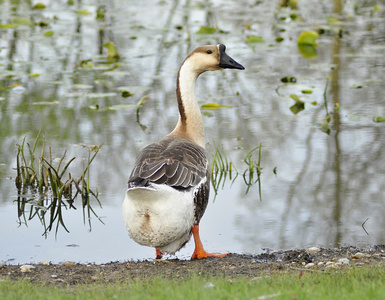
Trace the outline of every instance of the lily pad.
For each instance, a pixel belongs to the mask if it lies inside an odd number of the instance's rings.
[[[308,30],[301,33],[298,38],[297,43],[299,45],[309,45],[316,46],[316,40],[318,39],[319,35],[318,33],[312,30]]]
[[[41,10],[46,8],[46,5],[40,2],[36,4],[32,7],[34,8],[32,9]]]
[[[248,37],[245,41],[245,43],[263,43],[265,42],[262,37],[257,36],[253,35],[249,36]]]
[[[76,10],[75,13],[82,15],[88,15],[92,13],[86,9],[81,9],[83,10]]]
[[[298,114],[300,112],[305,109],[305,103],[301,100],[300,100],[298,96],[294,94],[291,94],[290,97],[291,98],[296,102],[293,106],[290,107],[290,111],[294,114]]]
[[[46,31],[43,35],[43,36],[48,37],[52,37],[54,35],[54,31]]]
[[[118,60],[120,57],[119,53],[118,53],[116,45],[112,42],[111,41],[103,44],[103,47],[107,49],[107,58],[111,60]]]
[[[318,57],[318,53],[316,47],[310,44],[298,44],[298,50],[301,55],[305,58],[310,60]]]
[[[374,116],[373,119],[373,121],[377,123],[381,122],[385,122],[385,117],[378,116]]]
[[[231,106],[219,105],[221,104],[215,103],[206,103],[208,104],[204,104],[200,107],[203,109],[208,110],[216,110],[222,108],[231,108]]]
[[[281,82],[286,83],[296,83],[297,81],[298,80],[294,77],[284,76],[286,77],[281,78]]]
[[[125,98],[133,96],[134,94],[126,90],[124,90],[121,92],[121,96]]]
[[[31,21],[25,18],[14,17],[13,19],[12,17],[12,23],[16,25],[20,25],[31,26],[34,24]]]
[[[19,25],[13,24],[0,24],[0,29],[11,29],[16,27]]]
[[[216,32],[216,28],[203,26],[195,33],[198,34],[212,34]]]
[[[304,94],[312,94],[313,91],[309,89],[304,90],[300,91]]]

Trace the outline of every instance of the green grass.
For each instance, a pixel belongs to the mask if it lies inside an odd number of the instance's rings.
[[[250,278],[240,277],[231,279],[218,277],[203,277],[196,274],[191,275],[189,279],[170,280],[160,276],[150,279],[137,280],[127,279],[127,282],[110,284],[100,283],[94,283],[83,285],[59,287],[24,281],[14,281],[4,280],[0,282],[0,299],[204,299],[313,299],[383,299],[385,292],[385,268],[365,266],[321,272],[301,271]]]

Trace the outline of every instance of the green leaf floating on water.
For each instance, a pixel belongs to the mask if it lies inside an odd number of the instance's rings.
[[[107,43],[103,44],[103,47],[107,49],[107,55],[108,59],[113,60],[118,60],[120,57],[119,53],[117,52],[117,48],[113,42],[105,42]]]
[[[46,5],[40,2],[36,4],[33,6],[33,9],[41,10],[46,8]]]
[[[298,96],[294,94],[291,94],[290,97],[291,98],[296,102],[293,106],[290,107],[291,112],[296,115],[297,114],[303,110],[305,109],[305,104],[304,102],[300,100]]]
[[[124,90],[121,92],[121,96],[125,98],[133,96],[134,94],[126,90]]]
[[[34,24],[31,21],[25,18],[14,17],[13,19],[12,17],[12,23],[16,25],[20,25],[31,26]]]
[[[17,27],[19,25],[13,24],[0,24],[0,29],[9,29]]]
[[[39,77],[40,75],[40,73],[30,73],[29,76],[32,77]]]
[[[312,30],[307,30],[309,31],[305,31],[300,34],[297,41],[297,44],[301,44],[317,46],[316,41],[318,39],[319,35],[318,33]]]
[[[231,108],[231,106],[219,105],[221,104],[215,103],[206,103],[208,104],[204,104],[200,107],[203,109],[208,110],[217,110],[221,108]]]
[[[195,33],[198,34],[212,34],[216,32],[216,28],[203,26]]]
[[[250,37],[249,35],[245,41],[245,43],[263,43],[265,42],[262,37],[256,36],[255,35],[251,35]]]
[[[374,116],[373,119],[373,121],[378,123],[381,122],[385,122],[385,117],[378,116]]]
[[[304,94],[312,94],[313,91],[309,89],[304,90],[300,91]]]
[[[319,35],[318,33],[312,30],[307,30],[309,31],[305,31],[300,34],[297,40],[298,49],[300,53],[304,58],[309,59],[313,59],[317,57],[318,55],[317,51],[315,47],[317,46],[316,40],[318,39]]]
[[[46,37],[52,37],[54,35],[54,31],[47,31],[45,32],[44,32],[43,36]]]
[[[86,9],[81,9],[83,10],[76,10],[75,13],[82,15],[88,15],[92,13]]]

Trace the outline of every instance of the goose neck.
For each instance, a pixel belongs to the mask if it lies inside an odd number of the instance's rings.
[[[204,130],[201,112],[195,96],[195,89],[196,81],[201,72],[195,70],[193,65],[187,60],[185,60],[178,73],[177,84],[177,96],[179,112],[179,118],[178,123],[174,131],[175,132],[195,142],[204,148]]]

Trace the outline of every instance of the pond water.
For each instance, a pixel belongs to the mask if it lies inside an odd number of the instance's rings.
[[[204,110],[207,149],[213,156],[217,145],[240,172],[236,179],[221,181],[216,198],[212,188],[209,206],[201,222],[201,235],[206,250],[220,252],[259,253],[265,249],[285,249],[312,246],[335,247],[348,244],[363,246],[385,243],[385,137],[385,122],[374,122],[374,117],[385,117],[384,95],[385,57],[385,1],[299,1],[297,10],[280,6],[281,1],[156,1],[92,1],[39,1],[47,6],[40,10],[33,7],[36,1],[9,1],[0,1],[0,232],[0,262],[15,263],[50,261],[104,262],[155,258],[154,249],[140,246],[129,239],[122,219],[121,206],[134,160],[141,148],[161,138],[173,129],[177,120],[175,84],[177,70],[188,53],[201,44],[225,44],[229,55],[246,67],[245,71],[229,70],[205,73],[198,79],[197,92],[200,104],[215,103],[226,106],[215,110]],[[15,185],[16,147],[25,138],[31,145],[40,130],[44,133],[46,152],[50,144],[54,160],[67,151],[67,158],[76,157],[69,172],[80,173],[89,154],[81,145],[103,145],[90,168],[90,187],[98,191],[102,207],[94,200],[90,203],[99,219],[92,214],[84,219],[80,197],[74,201],[76,209],[62,208],[63,219],[70,234],[61,226],[44,236],[44,228],[38,217],[27,219],[33,206],[26,204],[23,212],[18,211],[18,190]],[[242,176],[247,167],[244,159],[249,151],[262,144],[260,189],[257,183],[248,188]],[[312,54],[301,54],[297,45],[297,37],[306,29],[321,32]],[[120,57],[118,61],[108,61],[105,42],[114,42]],[[193,241],[176,254],[179,259],[188,259],[193,251]],[[290,108],[296,103],[289,95],[297,95],[306,108],[295,114]],[[149,96],[137,114],[135,104],[145,95]],[[217,29],[211,34],[196,33],[203,26]],[[260,43],[247,43],[251,36],[261,37]],[[282,83],[284,77],[295,78],[296,82]],[[252,153],[253,160],[258,162],[258,149]],[[133,95],[123,98],[122,90]]]

